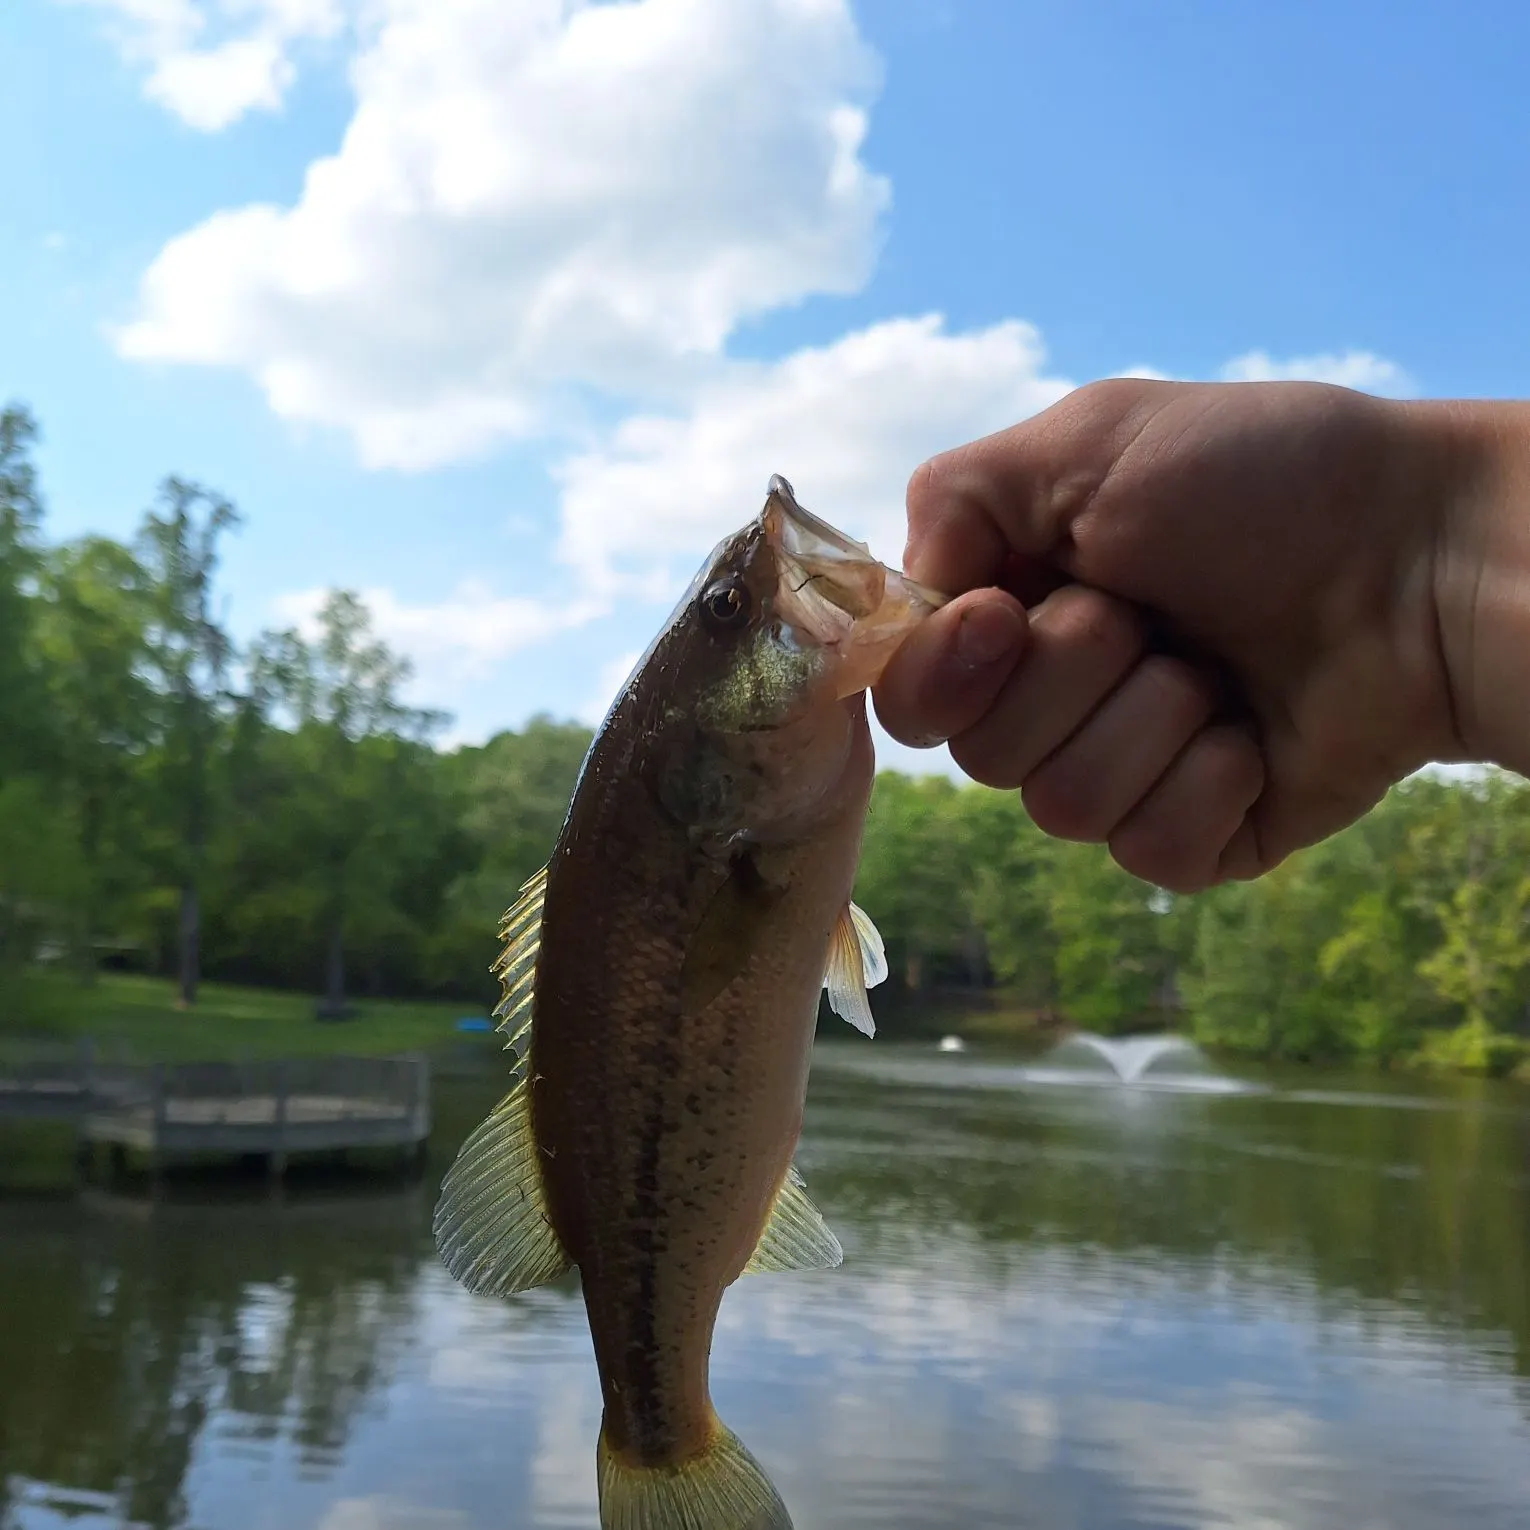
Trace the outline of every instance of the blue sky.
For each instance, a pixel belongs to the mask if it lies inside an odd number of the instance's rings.
[[[542,710],[594,719],[714,538],[755,513],[771,471],[786,473],[807,503],[898,561],[904,481],[923,456],[1026,415],[1088,378],[1139,368],[1182,377],[1318,375],[1388,393],[1507,396],[1530,393],[1528,12],[1509,4],[1218,5],[946,0],[636,0],[13,0],[0,14],[9,194],[0,232],[0,399],[25,400],[39,417],[52,534],[129,533],[164,473],[197,477],[235,498],[248,524],[227,546],[223,585],[236,634],[304,617],[326,586],[364,591],[385,637],[416,660],[418,698],[456,713],[455,737],[476,739]]]

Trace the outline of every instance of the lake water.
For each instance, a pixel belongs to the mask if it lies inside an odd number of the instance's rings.
[[[1261,1075],[1261,1092],[1218,1094],[1050,1085],[993,1056],[877,1043],[821,1046],[799,1165],[847,1252],[839,1271],[746,1278],[726,1298],[712,1362],[716,1406],[771,1471],[801,1530],[1030,1526],[1038,1530],[1445,1530],[1530,1526],[1530,1094],[1486,1087]],[[440,1081],[433,1155],[422,1180],[298,1175],[279,1201],[225,1180],[174,1184],[165,1201],[69,1190],[35,1137],[0,1141],[0,1496],[2,1530],[183,1526],[213,1530],[593,1530],[599,1399],[581,1305],[572,1284],[503,1303],[467,1297],[437,1267],[428,1230],[436,1186],[457,1145],[498,1092],[488,1070],[481,1079]]]

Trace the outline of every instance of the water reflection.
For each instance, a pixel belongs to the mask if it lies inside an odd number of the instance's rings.
[[[815,1074],[801,1166],[848,1252],[841,1271],[743,1280],[726,1301],[713,1363],[716,1404],[775,1476],[799,1527],[1035,1526],[1130,1530],[1223,1526],[1521,1527],[1530,1517],[1530,1133],[1520,1096],[1311,1082],[1231,1097],[997,1086],[983,1058],[879,1048],[826,1047]],[[367,1195],[297,1185],[282,1204],[185,1192],[161,1206],[96,1198],[0,1202],[0,1526],[12,1530],[86,1524],[260,1530],[551,1530],[595,1525],[593,1455],[600,1399],[574,1284],[499,1303],[469,1299],[435,1265],[427,1229],[436,1183],[454,1148],[495,1092],[488,1081],[443,1086],[431,1171],[420,1185]]]

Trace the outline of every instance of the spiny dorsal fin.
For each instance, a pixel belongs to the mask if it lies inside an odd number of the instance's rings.
[[[500,977],[501,997],[493,1013],[499,1020],[498,1030],[506,1036],[505,1050],[519,1049],[529,1034],[533,1020],[536,959],[539,947],[547,869],[545,865],[523,885],[516,903],[504,915],[498,931],[505,944],[499,957],[490,970]]]
[[[843,1259],[843,1248],[805,1192],[803,1179],[792,1164],[783,1181],[760,1239],[742,1274],[839,1267]]]
[[[869,1038],[875,1035],[875,1027],[866,991],[886,979],[888,972],[883,942],[871,919],[854,902],[848,902],[831,935],[824,981],[831,1008]]]
[[[444,1180],[433,1220],[433,1233],[447,1270],[472,1293],[504,1296],[545,1284],[567,1271],[572,1265],[549,1220],[529,1108],[529,1082],[523,1078],[466,1140]]]

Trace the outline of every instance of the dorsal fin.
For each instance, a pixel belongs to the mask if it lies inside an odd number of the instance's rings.
[[[521,887],[517,900],[501,919],[499,933],[504,943],[501,954],[490,970],[500,977],[501,997],[493,1013],[499,1021],[498,1030],[506,1036],[505,1050],[519,1049],[529,1035],[534,1016],[534,990],[547,872],[545,865]]]
[[[521,1076],[487,1118],[469,1135],[444,1179],[433,1219],[433,1232],[445,1266],[470,1292],[503,1296],[544,1284],[572,1267],[548,1217],[537,1148],[530,1119],[529,1085],[524,1068],[527,1042],[534,1018],[534,989],[547,871],[545,865],[522,886],[518,898],[499,923],[504,948],[491,970],[501,978],[502,995],[494,1011],[507,1049],[518,1052],[511,1072]]]
[[[759,1241],[742,1274],[781,1271],[836,1268],[844,1260],[842,1247],[806,1193],[803,1180],[794,1165],[789,1165]]]

